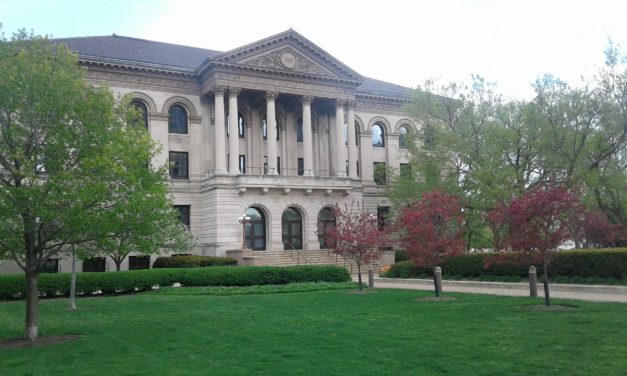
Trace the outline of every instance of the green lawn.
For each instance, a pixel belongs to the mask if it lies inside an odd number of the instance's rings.
[[[445,302],[418,301],[416,297],[431,295],[426,292],[395,290],[376,290],[366,294],[355,294],[348,291],[325,291],[285,294],[241,295],[231,296],[146,294],[80,299],[78,311],[68,313],[66,299],[45,300],[41,304],[41,331],[43,335],[81,334],[79,341],[40,348],[0,350],[0,375],[79,375],[83,374],[138,375],[430,375],[618,375],[627,371],[627,304],[587,303],[554,299],[555,303],[572,305],[573,311],[547,312],[527,309],[528,304],[540,304],[542,300],[449,293],[459,299]],[[22,335],[24,302],[2,302],[0,306],[0,340]]]

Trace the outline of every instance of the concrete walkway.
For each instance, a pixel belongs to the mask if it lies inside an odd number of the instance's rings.
[[[560,298],[589,301],[608,302],[616,302],[627,303],[627,286],[595,285],[550,284],[550,293],[552,298]],[[511,296],[529,296],[529,283],[484,282],[468,281],[457,281],[445,280],[443,283],[443,292],[456,292]],[[424,290],[434,290],[433,280],[428,279],[407,279],[385,278],[374,277],[374,288],[390,288]],[[544,298],[543,286],[540,282],[538,285],[538,297]],[[368,275],[366,273],[361,275],[364,283],[368,283]],[[357,281],[357,275],[355,274],[352,279]]]

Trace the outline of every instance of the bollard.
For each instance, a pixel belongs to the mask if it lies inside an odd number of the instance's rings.
[[[537,297],[537,275],[535,266],[530,266],[529,271],[529,279],[530,297]]]
[[[374,286],[374,274],[372,269],[369,269],[368,272],[368,280],[369,288],[373,288]]]
[[[439,266],[435,268],[434,277],[435,293],[436,297],[440,297],[442,293],[442,275],[441,266],[440,268]]]

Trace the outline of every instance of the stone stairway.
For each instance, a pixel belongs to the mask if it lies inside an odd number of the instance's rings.
[[[284,266],[299,265],[336,265],[345,267],[351,274],[357,273],[357,267],[355,263],[351,261],[347,261],[327,250],[297,250],[292,251],[274,251],[252,252],[252,256],[246,256],[245,259],[248,265]],[[368,266],[362,266],[362,271],[371,267],[376,271],[380,270],[380,263],[376,261]]]

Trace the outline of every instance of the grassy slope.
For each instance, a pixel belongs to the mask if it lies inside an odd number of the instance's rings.
[[[617,375],[627,369],[627,304],[571,302],[578,308],[567,312],[540,312],[527,310],[523,306],[540,300],[450,293],[460,299],[447,302],[419,302],[415,297],[430,295],[426,292],[394,290],[377,290],[368,294],[354,294],[344,291],[330,291],[289,294],[238,296],[175,296],[151,294],[82,299],[78,301],[79,311],[66,312],[66,300],[48,300],[41,303],[41,330],[44,335],[82,334],[80,341],[43,348],[0,350],[0,372],[3,376],[18,374],[158,374],[181,375],[197,374],[234,375],[251,374],[266,375],[419,375],[440,374],[463,375],[596,375]],[[0,338],[11,338],[21,335],[24,309],[22,302],[0,303]]]

